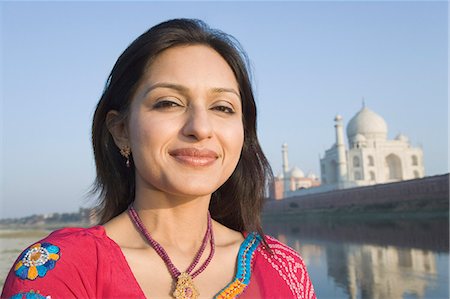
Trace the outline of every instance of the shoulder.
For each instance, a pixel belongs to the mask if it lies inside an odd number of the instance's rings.
[[[268,250],[262,241],[255,252],[254,267],[254,272],[259,272],[257,275],[264,277],[264,280],[270,282],[266,287],[272,291],[276,290],[278,294],[284,293],[287,296],[293,296],[296,298],[315,298],[314,291],[305,263],[299,253],[290,247],[271,236],[265,235],[264,237],[270,250]]]
[[[63,264],[80,264],[87,260],[92,259],[95,248],[103,246],[105,237],[104,230],[99,226],[89,228],[66,228],[54,231],[50,235],[26,248],[19,257],[15,265],[16,275],[23,279],[33,280],[41,276],[46,276],[47,272],[42,268],[45,267],[49,270],[54,268]],[[37,268],[38,273],[35,273],[34,268]],[[38,272],[42,269],[42,273]]]
[[[22,252],[14,264],[6,280],[2,294],[2,298],[11,296],[17,294],[26,294],[30,292],[38,290],[43,294],[47,292],[53,295],[65,296],[67,297],[70,293],[72,297],[75,293],[79,295],[88,295],[85,288],[93,283],[88,281],[95,281],[97,271],[96,269],[99,261],[106,258],[104,253],[108,253],[108,240],[102,227],[98,226],[90,228],[66,228],[55,231],[45,238],[39,241],[34,243]],[[77,288],[82,289],[84,293],[76,293]],[[102,252],[102,257],[98,254]]]
[[[283,257],[296,262],[303,263],[303,259],[301,257],[299,253],[292,248],[281,242],[275,238],[271,236],[265,234],[265,238],[267,243],[269,247],[272,252],[272,255]]]
[[[88,228],[65,228],[57,230],[53,232],[47,237],[40,241],[40,243],[51,243],[55,245],[58,245],[64,248],[69,252],[74,251],[79,252],[82,248],[86,247],[103,245],[107,244],[107,239],[104,228],[100,226],[95,226]]]
[[[271,266],[277,270],[289,270],[296,274],[300,271],[302,273],[306,273],[306,267],[304,262],[302,258],[298,252],[271,236],[265,235],[264,237],[270,250],[268,250],[262,241],[261,245],[257,248],[256,253],[263,263]]]
[[[54,258],[58,266],[65,265],[70,265],[74,266],[78,265],[89,264],[93,261],[99,259],[99,252],[105,252],[104,249],[110,246],[109,241],[102,226],[95,226],[90,228],[66,228],[57,230],[53,232],[45,238],[25,249],[19,258],[19,259],[23,260],[26,255],[31,255],[27,258],[32,260],[31,254],[38,250],[45,257],[47,254],[49,259]],[[57,256],[51,256],[52,253],[59,255]]]

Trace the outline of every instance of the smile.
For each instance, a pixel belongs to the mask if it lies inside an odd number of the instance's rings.
[[[206,149],[184,148],[180,148],[182,149],[177,149],[169,152],[170,155],[177,161],[188,166],[195,167],[211,166],[218,158],[220,156],[214,151]]]

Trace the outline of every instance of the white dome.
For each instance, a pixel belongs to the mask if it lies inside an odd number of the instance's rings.
[[[307,177],[314,180],[318,178],[317,177],[314,173],[310,172],[311,173],[308,173]]]
[[[290,177],[295,178],[303,178],[305,176],[303,171],[297,167],[294,167],[290,172]]]
[[[402,141],[408,143],[409,141],[408,137],[402,134],[398,134],[395,138],[395,140]]]
[[[374,112],[365,107],[363,107],[349,122],[347,126],[347,136],[349,140],[349,144],[353,142],[355,137],[359,134],[363,135],[367,139],[387,139],[387,125],[384,119],[380,116]]]

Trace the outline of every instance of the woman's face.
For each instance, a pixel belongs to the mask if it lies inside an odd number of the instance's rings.
[[[173,47],[159,54],[150,65],[131,102],[127,133],[135,167],[137,187],[149,188],[180,196],[200,196],[210,194],[220,187],[231,175],[239,160],[244,138],[241,102],[237,80],[227,62],[212,48],[201,45],[191,45]]]

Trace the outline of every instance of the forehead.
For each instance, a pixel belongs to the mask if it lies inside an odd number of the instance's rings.
[[[231,68],[227,62],[217,51],[210,47],[205,45],[184,45],[182,46],[176,46],[163,51],[155,57],[147,67],[144,76],[145,81],[149,81],[155,83],[159,81],[166,81],[188,85],[204,85],[218,87],[229,87],[237,88],[238,84],[235,76]]]

